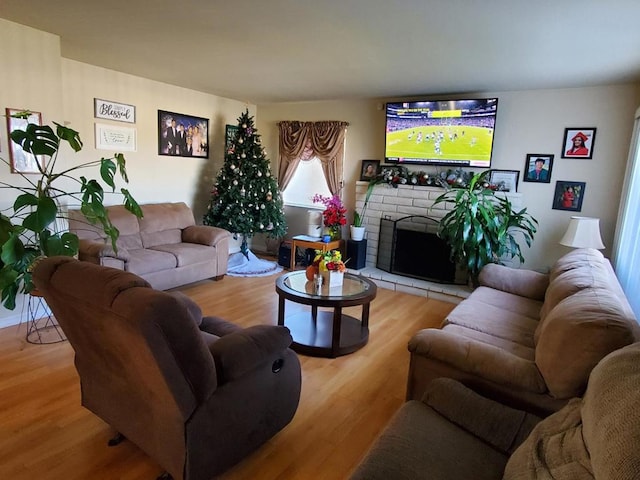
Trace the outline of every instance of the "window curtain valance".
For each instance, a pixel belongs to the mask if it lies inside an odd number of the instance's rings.
[[[323,171],[331,194],[338,194],[342,185],[342,178],[345,134],[348,122],[332,121],[309,122],[291,121],[283,121],[278,123],[279,131],[279,180],[280,188],[284,190],[293,176],[300,161],[306,161],[316,156],[321,160]]]

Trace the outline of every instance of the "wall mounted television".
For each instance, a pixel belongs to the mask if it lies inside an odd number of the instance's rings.
[[[386,104],[385,160],[389,163],[406,163],[410,164],[462,166],[490,168],[498,101],[497,97],[480,99],[397,102]]]

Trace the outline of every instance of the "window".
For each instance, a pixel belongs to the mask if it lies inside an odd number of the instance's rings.
[[[638,273],[640,266],[640,240],[638,233],[640,226],[640,212],[637,207],[640,202],[640,108],[636,113],[636,118],[623,190],[620,212],[619,211],[613,250],[612,261],[615,271],[636,316],[640,319],[640,277]]]
[[[316,157],[306,161],[300,161],[294,174],[291,180],[283,192],[283,201],[285,205],[306,208],[323,208],[322,205],[313,203],[312,198],[316,193],[327,197],[331,196],[322,168],[321,161]]]

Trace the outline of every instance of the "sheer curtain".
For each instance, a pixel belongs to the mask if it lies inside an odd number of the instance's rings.
[[[635,121],[620,207],[617,221],[612,254],[612,263],[618,278],[632,307],[637,318],[640,320],[640,207],[640,109],[636,110]]]

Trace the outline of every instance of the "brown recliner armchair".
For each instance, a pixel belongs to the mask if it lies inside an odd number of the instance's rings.
[[[264,325],[243,328],[216,317],[203,317],[200,308],[184,294],[163,292],[152,289],[147,282],[134,274],[65,257],[51,257],[39,262],[33,273],[34,284],[43,295],[75,351],[75,365],[80,376],[82,404],[138,446],[157,462],[176,480],[208,480],[232,466],[273,436],[291,421],[297,409],[301,387],[300,363],[295,353],[288,348],[292,340],[287,327]]]

